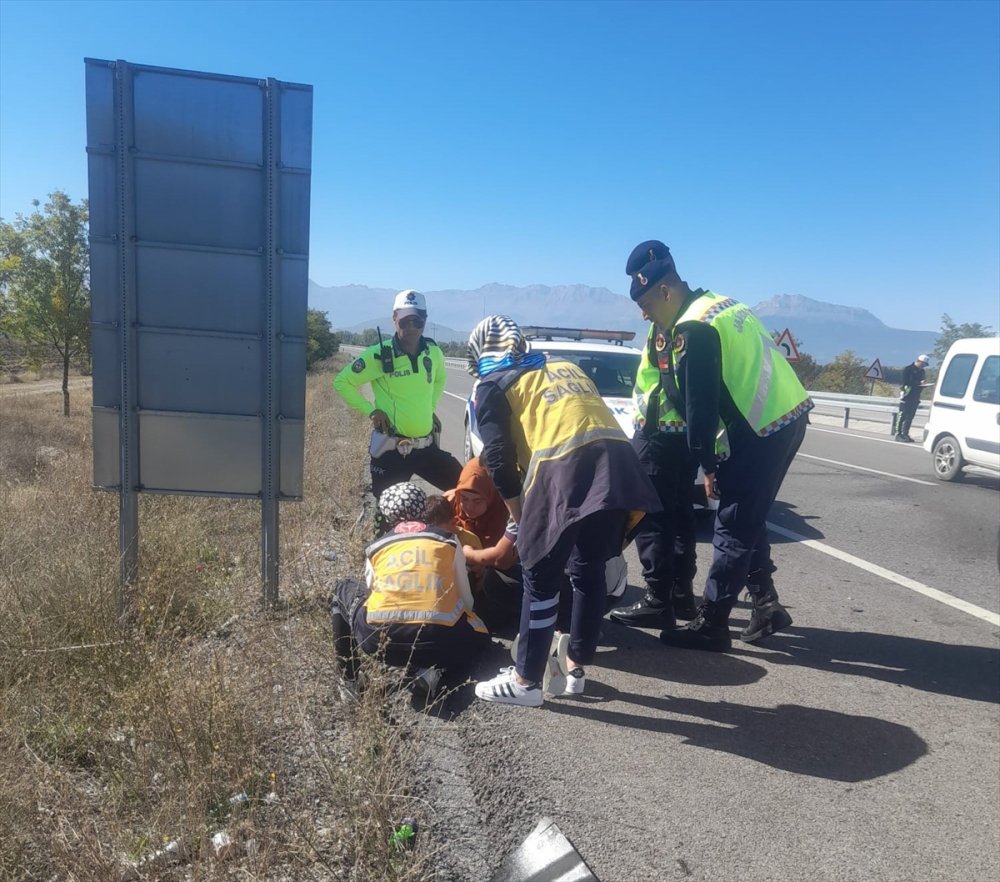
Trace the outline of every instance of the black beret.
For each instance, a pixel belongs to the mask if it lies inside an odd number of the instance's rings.
[[[626,273],[632,277],[630,296],[633,301],[637,301],[672,270],[674,266],[668,247],[658,240],[648,240],[637,245],[630,254],[626,266]]]

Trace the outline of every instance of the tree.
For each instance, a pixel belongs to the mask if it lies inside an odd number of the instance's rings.
[[[948,314],[943,314],[941,321],[941,331],[935,343],[933,354],[939,365],[943,361],[951,345],[957,340],[965,338],[979,338],[997,336],[991,326],[985,326],[979,323],[964,323],[957,326]]]
[[[316,362],[328,358],[338,351],[339,343],[337,335],[333,333],[329,320],[325,312],[313,309],[308,309],[307,317],[306,369],[311,369]]]
[[[0,315],[4,331],[24,344],[32,357],[38,359],[47,354],[57,353],[62,363],[63,414],[70,415],[68,382],[70,365],[75,356],[89,352],[90,289],[89,285],[88,210],[86,199],[75,205],[63,191],[55,191],[39,212],[39,200],[32,202],[36,210],[27,217],[17,214],[13,225],[0,219],[0,291],[3,304]]]
[[[863,394],[867,392],[866,380],[864,376],[866,370],[865,363],[849,349],[835,357],[834,361],[827,365],[818,376],[815,386],[817,390],[853,394]]]

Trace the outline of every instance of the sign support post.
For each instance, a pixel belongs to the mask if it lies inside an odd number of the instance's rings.
[[[117,613],[120,621],[130,617],[134,611],[132,603],[138,579],[139,526],[138,511],[138,435],[136,373],[135,369],[137,354],[136,331],[137,318],[135,266],[135,203],[130,142],[134,123],[132,70],[126,62],[119,60],[114,65],[115,94],[117,127],[116,144],[117,187],[119,223],[117,233],[119,272],[119,330],[121,395],[119,409],[119,507],[120,583],[117,601]]]
[[[277,245],[274,234],[279,221],[276,216],[280,202],[276,169],[276,145],[280,137],[280,122],[278,118],[278,84],[271,78],[260,82],[264,92],[265,120],[265,140],[264,161],[266,166],[265,205],[265,275],[266,279],[264,324],[263,393],[264,409],[262,422],[261,571],[264,606],[275,606],[278,598],[279,539],[279,506],[275,467],[278,461],[277,401],[280,390],[277,363],[278,348],[275,338],[276,321]]]

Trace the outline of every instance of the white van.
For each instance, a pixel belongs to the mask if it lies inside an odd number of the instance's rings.
[[[924,430],[923,446],[932,456],[934,473],[942,481],[953,481],[961,476],[963,467],[970,465],[1000,472],[1000,337],[978,339],[961,339],[952,344],[941,367],[931,405],[929,420]]]

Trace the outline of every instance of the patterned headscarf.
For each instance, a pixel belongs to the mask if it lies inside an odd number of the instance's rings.
[[[473,377],[482,378],[497,370],[514,366],[536,367],[544,363],[544,355],[540,353],[528,354],[528,344],[519,326],[509,317],[502,315],[490,315],[483,319],[471,332],[468,343],[467,360],[467,370]]]
[[[378,506],[387,527],[391,529],[401,522],[421,520],[425,517],[426,494],[418,486],[410,482],[400,482],[389,487],[383,491],[378,500]]]

